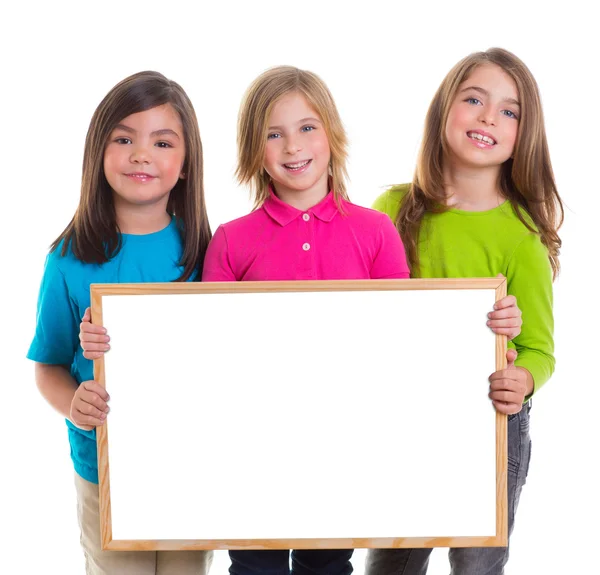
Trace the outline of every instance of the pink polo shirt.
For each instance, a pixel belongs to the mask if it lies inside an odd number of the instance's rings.
[[[206,252],[202,281],[262,281],[409,278],[409,272],[401,239],[390,218],[385,214],[341,200],[344,212],[340,214],[331,192],[318,204],[303,212],[283,202],[272,193],[260,208],[245,216],[222,225],[217,229]]]

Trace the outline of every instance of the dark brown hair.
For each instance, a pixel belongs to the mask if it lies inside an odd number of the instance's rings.
[[[410,268],[415,273],[419,266],[417,246],[422,219],[426,212],[442,212],[447,210],[443,169],[443,160],[449,148],[445,138],[445,128],[450,109],[460,85],[467,79],[478,66],[489,64],[497,65],[512,78],[518,89],[521,110],[520,119],[513,157],[502,163],[499,182],[502,194],[509,200],[521,222],[531,231],[536,231],[523,215],[522,209],[530,216],[548,252],[554,276],[558,275],[560,267],[558,258],[561,241],[557,232],[563,222],[564,214],[562,202],[557,190],[550,159],[538,86],[532,74],[522,61],[513,54],[501,48],[492,48],[484,52],[473,53],[456,64],[443,80],[430,105],[425,122],[424,133],[414,178],[395,222],[404,243]]]
[[[120,121],[132,114],[141,112],[169,103],[178,114],[183,126],[186,155],[182,170],[186,175],[185,179],[180,179],[170,193],[166,212],[176,219],[183,244],[183,251],[180,263],[184,270],[178,281],[186,281],[196,272],[201,275],[204,257],[211,235],[204,199],[202,145],[196,115],[190,100],[181,87],[158,72],[144,71],[124,79],[111,89],[94,112],[85,141],[80,200],[74,216],[68,226],[52,244],[51,251],[56,250],[63,241],[61,255],[65,255],[70,247],[76,258],[83,262],[101,264],[107,262],[119,252],[123,241],[117,224],[112,191],[105,177],[103,165],[104,151],[111,133]]]

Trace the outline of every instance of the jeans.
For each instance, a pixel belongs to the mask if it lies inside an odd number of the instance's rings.
[[[292,567],[290,572],[289,563],[289,550],[262,550],[258,551],[250,550],[233,550],[228,553],[232,562],[228,572],[232,575],[296,575],[350,575],[353,570],[350,561],[353,550],[308,550],[292,550]]]
[[[529,414],[532,402],[528,402],[519,413],[508,416],[508,532],[510,537],[513,529],[515,515],[522,489],[525,484],[530,462],[531,442],[529,435]],[[365,575],[426,575],[430,556],[432,549],[427,549],[373,549],[368,552],[366,563]],[[509,556],[509,547],[486,547],[484,548],[451,548],[448,552],[452,575],[502,575]]]

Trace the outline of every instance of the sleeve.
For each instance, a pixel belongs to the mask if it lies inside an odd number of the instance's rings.
[[[202,277],[202,281],[207,282],[234,281],[238,281],[230,263],[228,244],[224,226],[219,226],[209,244],[205,257]]]
[[[381,212],[387,214],[394,224],[399,212],[402,202],[410,187],[410,184],[402,184],[391,187],[378,197],[373,204],[371,208]]]
[[[72,301],[64,275],[58,264],[60,253],[56,250],[47,256],[42,280],[38,298],[35,335],[26,357],[37,362],[71,367],[79,344],[79,320],[76,303]]]
[[[554,327],[553,313],[552,272],[547,251],[537,234],[531,233],[526,236],[513,253],[507,267],[507,292],[517,297],[517,304],[521,310],[523,323],[521,333],[513,341],[518,354],[515,364],[528,370],[533,376],[535,394],[553,373],[555,364],[553,335]]]
[[[381,224],[378,234],[378,250],[373,262],[370,273],[371,279],[405,279],[409,278],[409,269],[406,260],[405,250],[399,234],[394,225],[388,216],[381,214]]]
[[[376,199],[371,208],[380,212],[388,214],[392,219],[392,215],[389,212],[389,204],[388,200],[389,196],[389,191],[386,191],[376,198]]]

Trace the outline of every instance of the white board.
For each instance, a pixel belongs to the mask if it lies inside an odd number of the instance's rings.
[[[496,536],[496,415],[488,396],[488,377],[496,368],[495,336],[484,324],[495,300],[495,289],[440,290],[217,293],[158,295],[103,295],[102,319],[111,337],[111,350],[104,358],[105,386],[111,397],[108,432],[112,540],[232,540]]]

